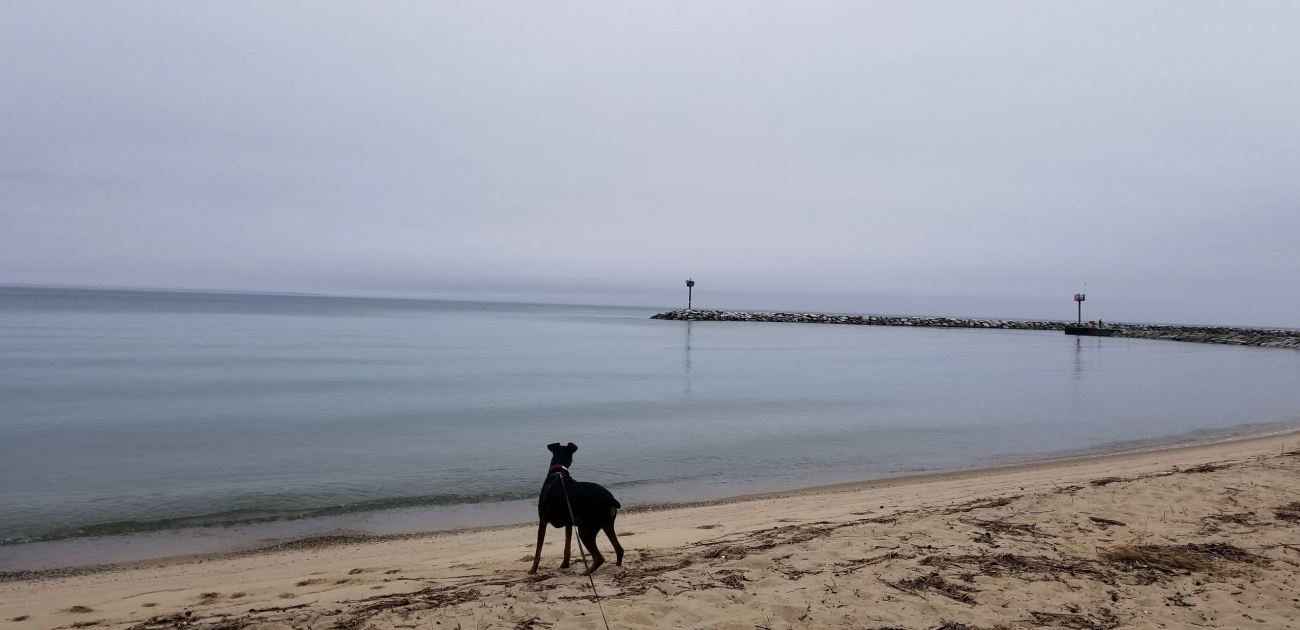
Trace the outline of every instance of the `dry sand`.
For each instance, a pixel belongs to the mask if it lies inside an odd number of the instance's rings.
[[[908,628],[1300,628],[1300,435],[1292,434],[1195,447],[867,483],[798,494],[619,515],[618,528],[628,553],[622,568],[607,564],[594,578],[610,628]],[[348,544],[306,543],[244,556],[178,560],[70,576],[8,577],[0,585],[0,625],[17,630],[44,628],[366,628],[604,628],[600,609],[575,557],[574,569],[559,570],[561,535],[551,529],[539,574],[528,576],[535,530],[526,526]]]

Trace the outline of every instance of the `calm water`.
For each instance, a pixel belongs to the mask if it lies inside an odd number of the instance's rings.
[[[0,541],[0,566],[14,567],[205,549],[339,529],[385,532],[528,520],[549,458],[545,443],[577,442],[575,476],[610,485],[625,503],[708,498],[921,471],[984,465],[1290,427],[1300,423],[1300,352],[1119,339],[1082,339],[1046,332],[650,321],[654,309],[549,306],[256,295],[14,289],[0,289]]]

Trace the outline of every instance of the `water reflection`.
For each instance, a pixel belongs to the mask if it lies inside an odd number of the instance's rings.
[[[692,322],[688,320],[686,324],[684,362],[685,384],[684,395],[688,398],[692,396],[691,370],[691,331]]]

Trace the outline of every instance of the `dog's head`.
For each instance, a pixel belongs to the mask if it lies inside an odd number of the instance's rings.
[[[570,442],[566,446],[559,443],[552,443],[546,447],[554,454],[551,461],[551,466],[560,465],[567,468],[571,465],[573,458],[573,454],[578,448],[574,443]]]

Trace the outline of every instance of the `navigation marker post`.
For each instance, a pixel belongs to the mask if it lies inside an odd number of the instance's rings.
[[[686,281],[686,285],[688,288],[688,306],[687,311],[690,312],[691,310],[692,297],[693,287],[696,285],[692,278]]]
[[[1074,299],[1078,306],[1078,317],[1077,322],[1080,326],[1082,322],[1081,315],[1081,310],[1082,304],[1086,298],[1086,293],[1079,293],[1074,295]],[[1085,289],[1086,291],[1086,284]]]

